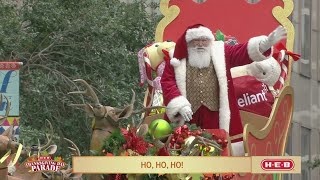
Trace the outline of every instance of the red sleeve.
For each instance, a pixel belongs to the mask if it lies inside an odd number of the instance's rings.
[[[161,85],[163,93],[164,103],[167,106],[170,101],[174,98],[178,96],[181,96],[181,94],[177,86],[175,77],[174,68],[171,66],[170,61],[166,61],[165,69],[161,78]]]
[[[242,44],[233,45],[229,45],[225,44],[225,53],[226,61],[229,61],[230,67],[230,68],[238,66],[240,66],[252,63],[254,61],[260,61],[264,59],[266,59],[272,55],[272,49],[267,50],[265,53],[260,53],[258,49],[258,43],[260,42],[253,42],[250,38],[249,42]]]
[[[230,68],[238,66],[240,66],[252,63],[253,62],[250,58],[248,54],[247,47],[248,42],[244,44],[239,44],[231,46],[226,44],[225,45],[225,55],[226,61],[229,61],[230,67]]]

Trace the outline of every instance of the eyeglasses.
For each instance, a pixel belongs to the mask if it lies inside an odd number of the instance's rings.
[[[206,39],[194,39],[190,41],[189,44],[193,47],[199,46],[202,47],[206,47],[210,44],[210,40]]]

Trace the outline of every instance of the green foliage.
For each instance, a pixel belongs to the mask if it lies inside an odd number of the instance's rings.
[[[119,156],[121,151],[122,151],[122,147],[125,142],[126,144],[126,141],[123,135],[120,130],[121,129],[117,129],[107,138],[104,141],[102,149],[106,151],[107,152],[111,153],[116,156]]]
[[[82,78],[93,86],[102,104],[118,107],[122,107],[130,101],[132,94],[131,89],[136,90],[138,105],[143,99],[143,90],[138,85],[139,76],[137,58],[137,51],[154,40],[155,25],[158,21],[157,17],[149,15],[145,10],[146,6],[145,1],[139,1],[128,4],[122,3],[117,0],[70,0],[66,1],[60,0],[43,0],[39,1],[27,0],[18,6],[0,1],[0,59],[4,61],[22,61],[24,65],[21,70],[20,104],[21,124],[21,129],[32,130],[36,133],[44,131],[45,118],[50,120],[54,126],[55,136],[69,138],[77,144],[83,154],[88,154],[91,131],[91,119],[82,111],[68,105],[72,103],[84,103],[90,100],[78,95],[67,95],[67,92],[84,89],[76,84],[71,80]],[[67,155],[67,143],[57,138],[58,154]],[[40,138],[35,134],[22,134],[20,139],[26,139],[26,143],[32,143],[33,137]]]

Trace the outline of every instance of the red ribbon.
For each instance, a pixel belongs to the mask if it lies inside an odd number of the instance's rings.
[[[286,54],[287,55],[291,56],[295,62],[296,61],[299,60],[301,57],[301,55],[287,50],[285,46],[281,43],[279,43],[274,47],[280,52],[281,50],[285,50]],[[279,53],[275,53],[276,57],[280,56],[279,55]]]

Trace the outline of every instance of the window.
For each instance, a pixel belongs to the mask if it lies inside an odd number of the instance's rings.
[[[302,159],[301,174],[301,179],[306,180],[311,180],[311,174],[310,170],[307,165],[307,161],[310,161],[311,159],[310,139],[311,137],[311,130],[307,128],[301,127],[301,155]]]
[[[301,62],[300,60],[301,66],[300,73],[305,76],[310,77],[311,77],[311,3],[312,5],[311,0],[302,0],[301,17]]]

